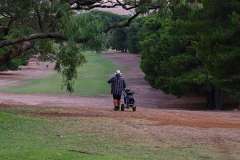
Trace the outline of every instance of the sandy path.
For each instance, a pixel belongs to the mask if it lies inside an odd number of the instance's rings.
[[[22,84],[26,80],[31,79],[35,79],[43,77],[51,74],[54,73],[53,69],[54,65],[47,62],[39,62],[39,64],[28,64],[27,66],[23,66],[22,65],[21,70],[11,71],[6,71],[0,72],[0,87],[13,86]],[[48,66],[48,67],[45,66],[49,65]]]
[[[113,54],[107,53],[109,54],[105,54],[105,57],[111,60],[121,68],[123,69],[123,73],[124,77],[126,80],[128,88],[134,90],[138,106],[150,107],[165,108],[172,108],[177,109],[175,108],[186,109],[197,109],[198,105],[204,103],[204,99],[203,99],[196,97],[184,97],[180,99],[175,97],[176,96],[168,95],[159,90],[152,88],[149,84],[144,78],[144,74],[141,70],[139,66],[140,66],[140,57],[136,55],[130,54],[131,55],[122,53],[124,54],[119,53],[117,54]]]
[[[14,105],[26,105],[43,107],[46,106],[50,106],[69,107],[84,107],[88,106],[97,107],[110,107],[111,105],[111,97],[87,97],[71,96],[61,95],[57,96],[45,95],[32,94],[34,95],[24,94],[16,94],[4,93],[0,93],[0,102],[1,104]]]
[[[121,68],[123,68],[124,75],[127,83],[128,87],[135,91],[136,95],[135,95],[137,106],[144,107],[171,108],[181,108],[179,109],[187,108],[193,109],[198,106],[195,104],[201,103],[198,98],[187,98],[177,99],[175,96],[167,95],[160,91],[152,88],[144,79],[144,74],[139,67],[139,59],[136,55],[124,54],[104,54],[105,57],[111,60]],[[99,97],[82,97],[62,95],[57,96],[49,95],[42,95],[34,94],[30,95],[26,94],[20,94],[0,93],[0,103],[5,104],[17,105],[18,104],[24,105],[51,106],[77,106],[81,107],[84,106],[107,107],[111,107],[111,96]],[[22,70],[16,71],[1,72],[0,77],[0,86],[5,86],[18,85],[22,83],[27,79],[32,79],[42,77],[53,73],[53,65],[51,65],[47,68],[45,63],[41,63],[38,65],[35,64],[24,67]]]

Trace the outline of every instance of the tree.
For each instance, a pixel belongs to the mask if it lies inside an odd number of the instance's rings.
[[[115,49],[124,52],[126,52],[128,48],[127,39],[127,35],[128,33],[126,28],[117,28],[113,30],[108,31],[110,32],[105,33],[105,40],[106,42],[104,47],[109,48]],[[126,20],[129,17],[127,16],[119,15],[112,13],[101,11],[92,11],[87,14],[94,16],[97,19],[101,19],[101,22],[103,23],[103,27],[104,29],[105,30],[113,24],[116,24]]]
[[[239,9],[240,5],[237,0],[224,1],[210,0],[205,0],[200,3],[181,3],[177,5],[169,6],[167,14],[162,12],[146,18],[145,19],[141,43],[142,62],[141,66],[146,74],[146,78],[154,87],[162,89],[166,92],[180,96],[186,94],[198,91],[204,91],[208,96],[208,103],[209,107],[218,108],[222,108],[224,94],[230,96],[239,96],[239,75],[240,71],[237,62],[239,60],[239,30],[237,26],[239,25]]]
[[[1,69],[10,69],[17,68],[19,65],[24,64],[28,57],[32,54],[38,53],[43,54],[51,53],[56,55],[57,59],[60,64],[61,69],[59,70],[62,74],[67,91],[73,91],[72,84],[76,75],[76,67],[80,65],[84,62],[84,58],[79,49],[88,48],[97,49],[101,48],[101,42],[103,26],[101,21],[82,12],[79,16],[75,16],[67,1],[59,0],[48,1],[48,0],[39,1],[31,0],[11,0],[9,1],[0,1],[0,32],[1,30],[0,39],[0,55]],[[57,48],[53,46],[58,46]]]
[[[128,27],[127,34],[127,39],[128,49],[130,53],[139,53],[140,49],[139,51],[139,40],[140,42],[139,36],[139,32],[141,29],[139,20],[134,22]]]
[[[204,66],[207,74],[209,85],[210,93],[210,97],[209,99],[213,106],[217,108],[222,108],[223,103],[223,99],[224,93],[237,99],[239,98],[240,89],[239,78],[240,70],[238,66],[238,63],[240,59],[239,34],[239,27],[240,2],[236,0],[222,1],[220,2],[215,0],[211,1],[207,0],[202,4],[205,6],[205,12],[202,17],[209,28],[208,31],[203,33],[199,39],[199,41],[195,43],[196,52],[199,56],[200,60],[204,62]]]
[[[109,44],[113,50],[114,49],[115,49],[119,51],[126,52],[127,52],[128,47],[127,44],[127,33],[126,29],[120,28],[121,29],[116,29],[113,31],[112,32],[111,36],[110,34]]]

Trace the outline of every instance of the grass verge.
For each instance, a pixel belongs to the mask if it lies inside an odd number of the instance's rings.
[[[218,153],[209,149],[207,145],[192,144],[190,147],[176,147],[176,142],[168,141],[168,139],[160,140],[156,137],[155,138],[145,132],[144,127],[140,128],[133,127],[133,124],[129,124],[118,120],[118,119],[99,117],[44,117],[36,116],[33,112],[40,112],[47,109],[41,108],[41,111],[22,109],[17,110],[13,109],[8,109],[0,110],[0,155],[1,159],[16,160],[79,160],[156,160],[207,160],[221,159]],[[52,112],[56,112],[55,108]]]
[[[85,52],[84,54],[88,62],[82,66],[78,68],[78,77],[74,85],[75,93],[74,91],[73,95],[88,96],[100,96],[109,94],[109,87],[106,82],[112,73],[115,71],[116,67],[112,62],[106,59],[100,54],[95,53],[91,52]],[[11,87],[3,88],[0,90],[3,92],[15,93],[36,94],[34,93],[43,94],[64,94],[66,93],[64,89],[62,89],[62,79],[60,74],[56,73],[53,75],[51,75],[44,78],[31,80],[27,80],[23,85]]]

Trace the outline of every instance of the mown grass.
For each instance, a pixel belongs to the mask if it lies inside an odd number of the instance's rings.
[[[106,82],[112,73],[115,71],[116,67],[112,62],[106,59],[100,54],[92,52],[85,52],[87,62],[82,66],[78,68],[78,77],[74,85],[74,91],[73,95],[88,96],[100,96],[109,94],[109,87]],[[3,92],[17,93],[36,94],[34,93],[43,94],[66,94],[66,91],[63,89],[62,78],[60,74],[55,73],[55,74],[40,79],[28,80],[22,85],[18,86],[4,88],[0,89]]]
[[[45,118],[36,116],[22,115],[22,111],[10,110],[0,111],[0,159],[15,160],[99,160],[190,160],[219,159],[217,154],[208,150],[207,146],[195,145],[194,144],[188,148],[181,148],[173,147],[167,141],[163,142],[152,139],[151,135],[145,134],[142,129],[136,129],[115,119],[95,117],[81,117],[75,118],[71,117]]]

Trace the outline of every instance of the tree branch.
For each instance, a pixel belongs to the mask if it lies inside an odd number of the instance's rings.
[[[64,40],[68,40],[67,37],[66,38],[63,34],[56,32],[52,32],[54,33],[37,33],[24,37],[14,40],[8,40],[0,41],[0,48],[13,45],[21,43],[26,41],[30,41],[38,39],[53,39]],[[89,41],[86,39],[76,39],[78,40],[74,40],[78,43],[83,43]]]
[[[70,3],[70,5],[74,5],[75,3],[75,6],[70,9],[77,10],[90,10],[96,8],[112,8],[121,7],[126,10],[130,10],[138,7],[139,6],[135,3],[136,4],[130,4],[132,5],[125,3],[123,3],[119,0],[110,0],[106,1],[100,0],[92,0],[82,1],[76,0],[72,0]]]
[[[106,33],[113,29],[125,27],[129,26],[133,20],[137,18],[141,13],[142,12],[138,12],[136,13],[131,17],[127,20],[119,23],[114,24],[106,29],[104,32]]]
[[[135,9],[136,13],[131,17],[128,20],[114,24],[113,25],[108,27],[104,32],[106,33],[115,28],[120,28],[129,26],[133,20],[139,16],[141,14],[143,14],[147,12],[148,11],[156,10],[162,7],[164,3],[148,1],[149,0],[122,1],[124,0],[84,0],[86,1],[78,0],[70,0],[70,4],[75,6],[70,9],[77,10],[90,10],[96,8],[113,8],[120,7],[124,9],[125,10],[131,10]],[[140,8],[143,7],[144,9]]]

